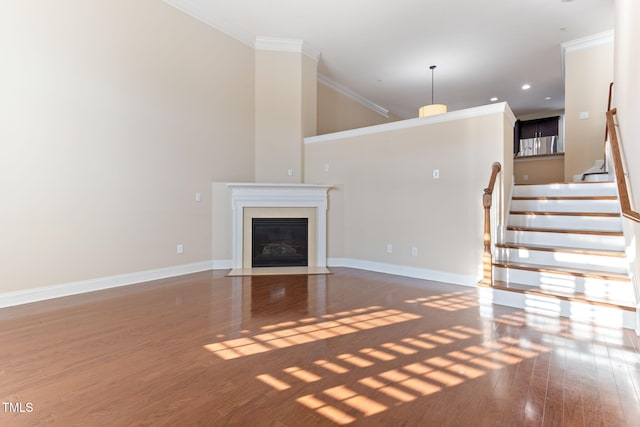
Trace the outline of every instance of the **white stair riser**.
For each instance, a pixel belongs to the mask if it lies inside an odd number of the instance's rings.
[[[605,299],[611,302],[623,302],[634,301],[634,290],[630,281],[625,282],[610,280],[591,278],[576,277],[568,275],[550,273],[515,269],[508,269],[497,267],[494,270],[494,279],[534,286],[538,287],[544,291],[556,292],[561,295],[572,295],[575,293],[582,293],[589,297]]]
[[[559,267],[573,268],[594,270],[613,273],[628,274],[628,260],[624,257],[619,257],[579,254],[563,252],[540,251],[523,249],[517,249],[497,248],[496,262],[504,261],[502,262],[523,263]]]
[[[624,236],[607,236],[583,234],[544,232],[535,232],[507,230],[505,234],[505,241],[520,244],[540,245],[590,249],[596,249],[620,251],[624,251],[625,247]]]
[[[534,214],[532,215],[519,214],[513,215],[509,215],[508,225],[513,226],[540,228],[579,230],[619,231],[622,231],[622,220],[618,217],[604,217],[582,216],[569,216],[547,215]]]
[[[561,212],[585,212],[608,213],[620,213],[620,208],[617,200],[542,200],[534,199],[532,200],[512,200],[510,210],[515,211]]]
[[[569,183],[565,184],[537,185],[516,185],[513,189],[513,196],[617,196],[616,184],[611,182],[606,183],[584,184],[573,184]]]
[[[615,182],[598,182],[585,184],[581,183],[548,184],[544,185],[516,185],[513,189],[513,196],[614,196],[618,193]]]

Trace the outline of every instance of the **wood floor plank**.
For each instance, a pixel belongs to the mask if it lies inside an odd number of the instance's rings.
[[[0,402],[8,402],[0,410],[0,426],[198,425],[317,426],[355,425],[372,426],[406,425],[410,426],[635,425],[639,414],[639,337],[627,330],[602,330],[565,319],[549,318],[512,308],[479,304],[476,289],[337,267],[330,276],[225,277],[222,271],[207,272],[0,310]]]

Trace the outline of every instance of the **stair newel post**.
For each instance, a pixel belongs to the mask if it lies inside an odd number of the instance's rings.
[[[492,171],[488,187],[484,189],[483,197],[484,219],[484,231],[483,268],[483,276],[481,284],[488,286],[493,286],[492,273],[493,264],[492,253],[491,230],[491,211],[493,195],[493,191],[497,175],[501,171],[501,166],[499,162],[494,162],[492,166]]]

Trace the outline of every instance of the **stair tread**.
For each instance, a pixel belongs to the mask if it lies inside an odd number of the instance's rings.
[[[544,289],[539,286],[535,286],[505,281],[495,280],[493,288],[503,290],[555,298],[570,301],[611,307],[636,312],[636,307],[632,301],[623,301],[606,299],[589,296],[583,293],[577,292],[563,292],[556,290]]]
[[[597,217],[619,217],[622,215],[620,213],[606,212],[583,212],[561,211],[510,211],[509,213],[512,215],[529,215],[552,216],[574,216]]]
[[[553,196],[545,195],[543,196],[513,196],[511,200],[573,200],[571,201],[580,200],[617,200],[617,196],[613,195],[593,196],[584,195],[578,196]]]
[[[607,256],[614,257],[624,258],[626,255],[624,251],[580,248],[559,246],[543,245],[520,244],[512,242],[506,242],[504,243],[497,243],[496,247],[511,249],[524,249],[537,251],[558,252],[562,252],[579,254]]]
[[[553,228],[532,227],[514,226],[507,226],[507,230],[512,231],[544,232],[558,233],[573,234],[587,234],[591,235],[614,236],[624,236],[622,231],[593,230],[575,229]]]
[[[531,186],[547,186],[551,187],[552,186],[563,185],[567,186],[579,184],[578,185],[608,184],[612,184],[616,181],[608,181],[588,182],[580,181],[578,182],[554,182],[542,184],[533,184],[523,183],[514,185],[515,187],[524,186],[522,187]]]
[[[629,282],[630,278],[627,274],[612,272],[607,272],[600,270],[594,270],[564,267],[544,265],[526,263],[508,262],[497,260],[493,263],[493,267],[510,268],[549,273],[564,274],[581,277]]]

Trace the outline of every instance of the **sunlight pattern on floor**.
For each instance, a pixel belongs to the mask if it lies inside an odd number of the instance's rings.
[[[386,370],[373,375],[364,376],[351,386],[337,385],[321,388],[319,392],[297,397],[295,401],[339,425],[349,424],[361,418],[377,414],[395,406],[400,405],[483,376],[492,370],[498,370],[551,350],[544,345],[503,337],[496,340],[467,346],[450,352],[443,356],[431,357],[409,363],[399,368]],[[364,369],[399,358],[415,355],[420,352],[482,335],[481,331],[463,326],[456,326],[451,328],[402,339],[401,343],[384,343],[377,348],[367,347],[359,350],[358,354],[343,354],[336,357],[337,361],[317,360],[308,369],[315,372],[309,372],[297,366],[285,369],[278,375],[263,374],[255,378],[279,392],[298,382],[334,381],[344,374],[360,369]],[[302,376],[295,374],[301,371],[306,373]]]
[[[620,328],[603,326],[591,323],[584,323],[566,318],[543,315],[521,311],[497,316],[491,319],[491,322],[519,328],[525,327],[548,334],[550,333],[561,337],[576,340],[584,340],[600,342],[617,345],[622,345],[624,340],[624,331]],[[616,312],[611,314],[615,316]]]
[[[374,311],[368,311],[361,309],[324,316],[330,320],[313,323],[306,319],[296,322],[289,322],[268,326],[262,329],[270,331],[250,337],[239,338],[205,345],[204,347],[221,358],[226,360],[317,341],[399,323],[420,318],[422,316],[393,309],[383,309],[374,306]],[[276,329],[285,325],[287,329]]]
[[[412,304],[418,303],[423,306],[433,308],[440,309],[446,311],[455,311],[462,310],[478,306],[478,299],[476,294],[471,291],[462,291],[458,292],[452,292],[440,294],[428,297],[421,297],[404,302]]]

